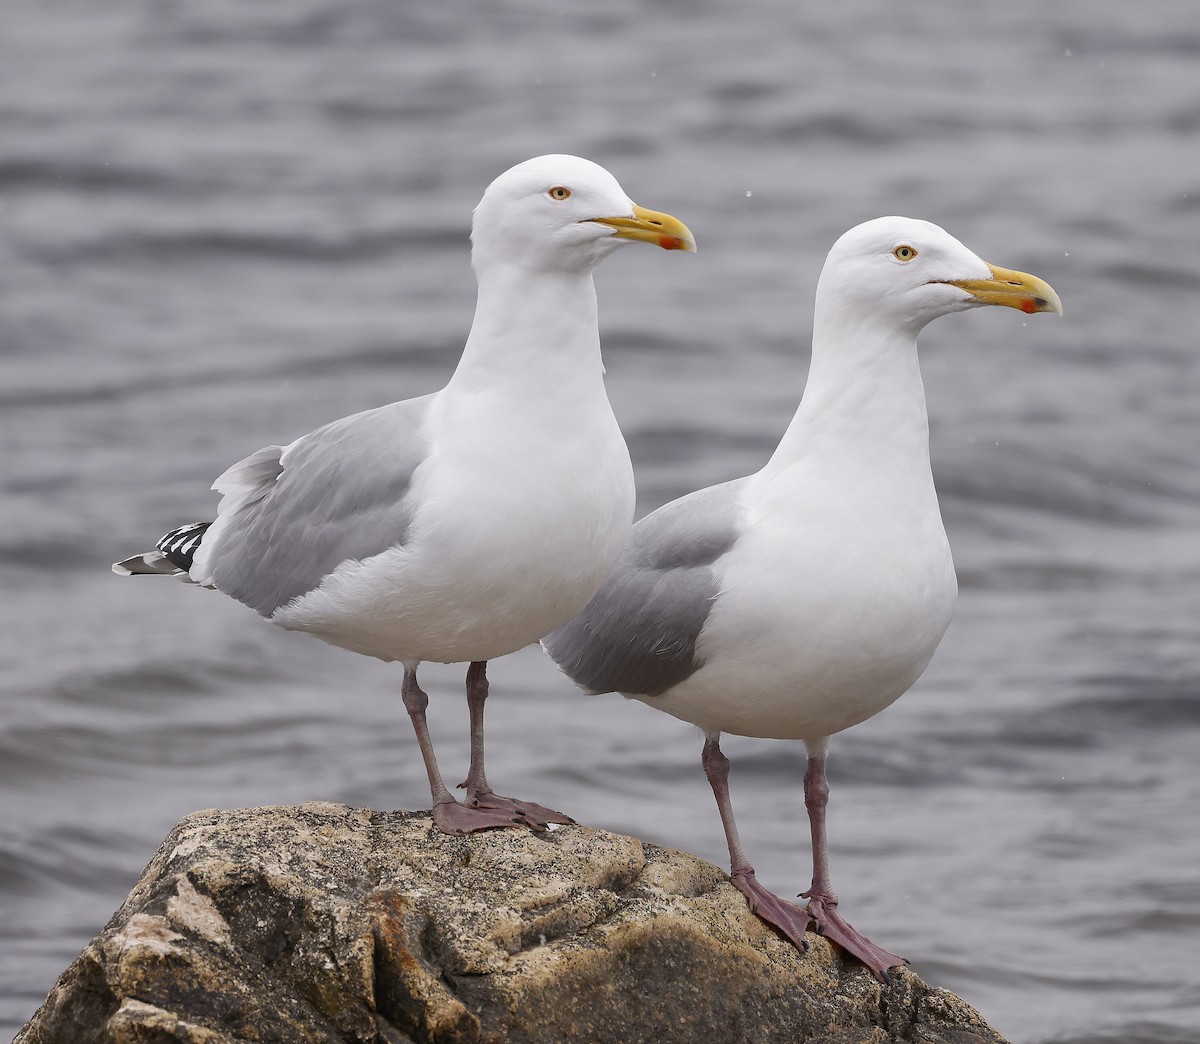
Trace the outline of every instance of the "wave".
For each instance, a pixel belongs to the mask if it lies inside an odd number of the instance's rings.
[[[465,227],[405,228],[378,230],[359,230],[351,234],[318,236],[289,232],[257,231],[218,227],[155,231],[123,231],[96,237],[29,249],[40,263],[57,264],[103,261],[135,261],[163,263],[210,257],[231,257],[310,264],[365,262],[407,252],[418,252],[465,245],[467,234]]]

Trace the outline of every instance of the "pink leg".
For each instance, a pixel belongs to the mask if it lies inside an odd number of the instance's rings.
[[[502,796],[492,790],[486,778],[484,763],[484,705],[489,693],[485,661],[471,662],[467,673],[466,682],[471,734],[471,752],[468,776],[460,786],[467,789],[464,805],[474,808],[505,812],[535,830],[546,830],[548,823],[571,824],[575,821],[564,814],[536,803]]]
[[[812,840],[813,868],[812,886],[800,896],[809,899],[807,910],[816,931],[859,959],[882,981],[888,981],[890,967],[906,964],[906,960],[877,946],[847,923],[837,911],[838,899],[831,887],[826,840],[826,811],[829,789],[825,771],[826,751],[823,743],[818,750],[810,754],[804,780],[805,803],[808,812]]]
[[[707,736],[702,753],[702,765],[714,793],[725,832],[731,860],[731,881],[747,898],[752,912],[780,933],[801,951],[807,951],[810,946],[803,936],[810,925],[810,916],[803,908],[782,899],[757,882],[754,870],[746,857],[739,838],[729,795],[728,784],[729,762],[719,748],[719,734]]]
[[[406,664],[402,690],[403,701],[410,716],[425,765],[431,790],[433,822],[442,832],[450,834],[466,833],[489,828],[525,825],[509,811],[503,812],[470,808],[459,803],[446,787],[439,770],[426,721],[427,695],[417,684],[416,667]]]

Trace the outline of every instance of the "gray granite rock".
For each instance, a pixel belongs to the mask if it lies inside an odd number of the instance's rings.
[[[975,1011],[950,992],[932,988],[907,970],[885,987],[818,937],[803,956],[757,920],[721,870],[691,856],[612,833],[572,825],[539,837],[519,829],[448,838],[432,829],[428,813],[376,812],[314,802],[300,806],[193,813],[174,827],[120,910],[67,971],[14,1044],[225,1044],[229,1042],[652,1042],[817,1041],[832,1044],[1003,1042]]]

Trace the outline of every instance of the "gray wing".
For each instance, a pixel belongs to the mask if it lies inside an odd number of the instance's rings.
[[[432,396],[422,396],[344,418],[312,432],[283,449],[269,446],[230,468],[213,487],[225,493],[206,564],[208,576],[202,579],[268,617],[291,600],[313,589],[342,562],[369,558],[403,542],[415,509],[410,494],[413,473],[429,451],[422,429]]]
[[[696,643],[718,592],[713,564],[737,542],[737,496],[745,478],[697,491],[664,506],[635,525],[626,548],[602,587],[577,617],[542,640],[544,648],[566,674],[580,686],[594,693],[613,691],[641,695],[659,695],[693,674],[703,664],[696,657]]]

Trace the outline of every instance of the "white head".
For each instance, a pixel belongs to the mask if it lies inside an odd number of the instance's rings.
[[[588,160],[568,155],[547,155],[525,161],[500,175],[489,185],[475,211],[472,230],[473,263],[477,270],[502,259],[518,260],[524,269],[586,272],[621,245],[633,241],[649,242],[667,249],[695,251],[695,242],[688,228],[672,216],[636,207],[610,172]]]
[[[916,332],[937,316],[983,305],[1011,306],[1029,314],[1047,311],[1062,315],[1060,299],[1048,283],[1025,273],[998,268],[987,263],[938,226],[925,221],[893,216],[875,219],[856,226],[840,237],[829,253],[818,284],[818,300],[822,307],[831,307],[860,319],[872,317]]]

